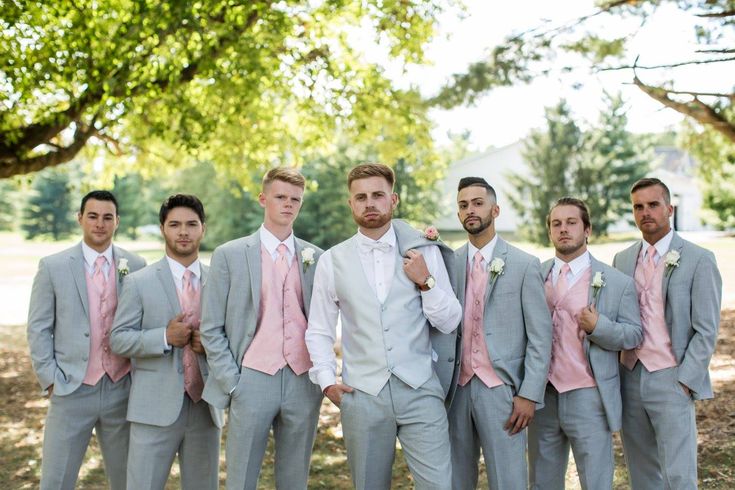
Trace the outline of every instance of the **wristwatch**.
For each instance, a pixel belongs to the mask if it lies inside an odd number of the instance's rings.
[[[424,292],[430,290],[436,285],[436,281],[432,275],[429,275],[426,279],[422,285],[418,286],[420,291]]]

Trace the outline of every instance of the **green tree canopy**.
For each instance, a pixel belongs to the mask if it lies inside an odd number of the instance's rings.
[[[233,2],[226,0],[172,1],[132,0],[61,0],[50,2],[13,0],[0,5],[0,178],[34,171],[70,161],[92,142],[118,155],[132,155],[150,167],[162,162],[182,164],[181,155],[211,162],[229,176],[248,181],[245,169],[261,171],[276,164],[301,165],[304,154],[331,146],[336,128],[352,140],[372,142],[385,162],[408,156],[405,142],[409,134],[418,148],[430,147],[429,125],[423,102],[415,89],[396,89],[377,64],[368,62],[362,49],[368,44],[385,49],[392,58],[407,62],[422,62],[422,47],[433,35],[435,19],[448,2],[437,0],[383,0],[298,2],[294,0]]]
[[[735,0],[598,0],[595,11],[563,24],[547,23],[509,36],[490,50],[487,57],[470,65],[464,73],[455,74],[432,102],[446,108],[472,102],[494,88],[528,82],[535,77],[578,70],[581,65],[594,73],[612,70],[630,70],[630,80],[646,94],[662,104],[720,132],[730,143],[735,143],[735,119],[730,109],[735,99],[735,91],[731,84],[722,92],[714,92],[706,87],[686,87],[677,82],[677,69],[695,66],[704,74],[719,66],[735,66]],[[691,50],[678,52],[678,58],[659,64],[643,64],[638,57],[647,54],[630,48],[639,33],[645,34],[657,12],[666,8],[677,9],[692,18]],[[673,40],[658,35],[655,42],[648,42],[645,47],[654,52]],[[719,77],[713,75],[700,79],[709,82]],[[612,24],[624,26],[621,30],[608,28]],[[666,33],[680,35],[679,30],[671,30]]]

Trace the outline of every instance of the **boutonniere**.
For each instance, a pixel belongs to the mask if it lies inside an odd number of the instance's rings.
[[[675,250],[671,250],[664,256],[664,262],[666,267],[666,271],[667,275],[671,274],[674,268],[678,267],[680,262],[680,253]]]
[[[592,280],[591,285],[593,289],[593,301],[595,305],[601,290],[605,285],[602,272],[597,271]]]
[[[129,274],[128,261],[126,258],[120,258],[118,262],[117,269],[118,274],[120,278],[121,279],[127,275]]]
[[[504,269],[505,263],[503,259],[497,257],[492,260],[488,266],[488,271],[491,275],[491,281],[495,281],[498,276],[504,274]]]
[[[433,241],[437,241],[440,237],[438,229],[434,226],[428,226],[424,231],[423,237],[429,240]]]
[[[301,250],[301,258],[303,266],[303,272],[305,273],[309,266],[313,265],[315,261],[314,258],[315,250],[310,247]]]

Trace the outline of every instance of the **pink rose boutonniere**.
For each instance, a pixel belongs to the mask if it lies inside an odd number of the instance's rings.
[[[440,235],[438,229],[434,226],[428,226],[424,231],[424,237],[429,240],[433,241],[437,241],[440,237]]]

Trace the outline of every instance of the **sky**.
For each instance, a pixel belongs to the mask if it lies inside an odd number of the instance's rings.
[[[532,84],[497,89],[481,98],[474,106],[432,111],[431,116],[436,125],[434,136],[438,144],[446,143],[448,130],[457,133],[469,129],[474,149],[503,146],[524,138],[532,129],[544,127],[544,107],[555,105],[562,96],[567,99],[576,117],[594,123],[604,106],[602,94],[603,90],[622,93],[629,105],[629,130],[636,132],[658,132],[679,127],[683,117],[673,110],[665,108],[631,84],[633,75],[630,70],[591,75],[588,70],[581,69],[571,74],[536,80]],[[593,1],[586,0],[497,2],[489,0],[465,0],[466,12],[462,19],[455,9],[440,16],[438,34],[427,47],[427,57],[433,64],[429,66],[410,66],[406,72],[398,65],[387,65],[387,73],[400,85],[417,85],[425,96],[434,95],[453,73],[463,72],[470,63],[481,59],[486,52],[510,34],[541,25],[545,18],[557,23],[571,20],[594,11]],[[640,64],[658,64],[682,59],[682,53],[692,51],[694,44],[692,17],[671,6],[665,6],[631,39],[627,62],[631,63],[640,54]],[[733,77],[727,74],[725,66],[716,69],[708,64],[706,79],[699,67],[678,69],[670,72],[638,72],[643,81],[650,84],[669,79],[674,80],[678,89],[731,90]],[[612,22],[609,18],[589,25],[602,32],[615,36],[636,30],[640,20]]]

